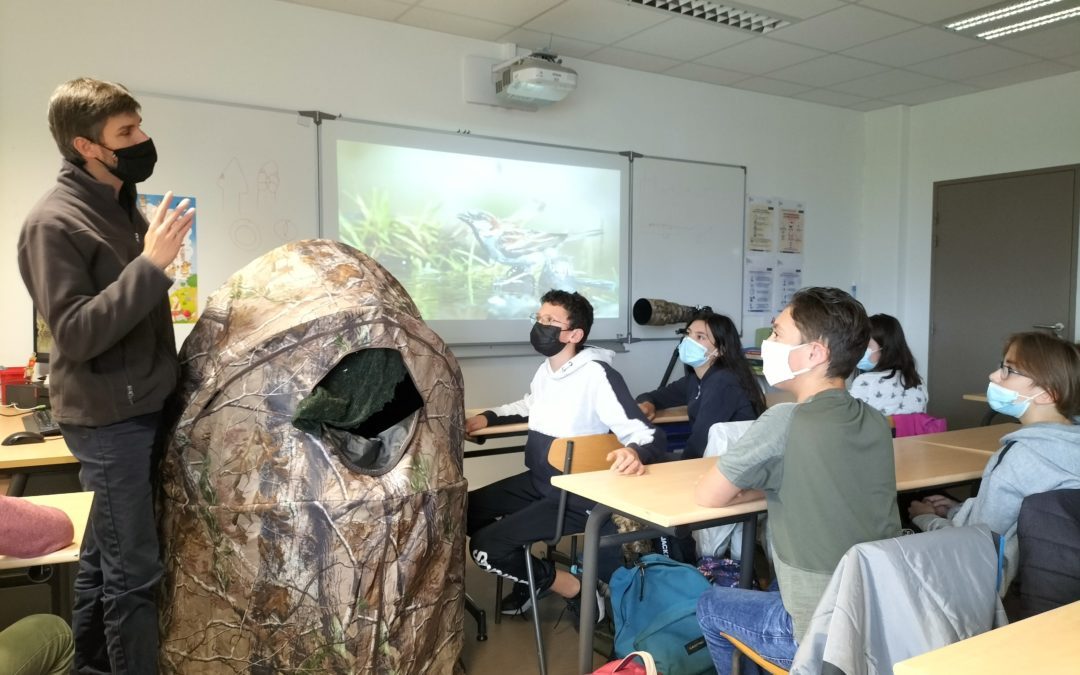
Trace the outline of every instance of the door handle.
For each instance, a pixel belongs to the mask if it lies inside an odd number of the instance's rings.
[[[1051,330],[1060,337],[1061,333],[1063,332],[1065,327],[1062,322],[1058,322],[1053,324],[1034,324],[1033,327],[1038,329],[1042,329]]]

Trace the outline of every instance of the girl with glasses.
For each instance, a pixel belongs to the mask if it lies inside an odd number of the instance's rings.
[[[1073,344],[1045,333],[1030,332],[1012,335],[1006,343],[1003,360],[989,375],[987,395],[989,405],[997,412],[1017,418],[1023,427],[1002,437],[1002,447],[991,457],[983,474],[978,495],[959,503],[941,495],[933,495],[921,501],[913,501],[908,509],[913,521],[922,530],[982,523],[1006,538],[1004,591],[1016,574],[1018,559],[1017,522],[1022,501],[1027,496],[1060,489],[1080,489],[1080,429],[1074,421],[1080,412],[1080,353]]]

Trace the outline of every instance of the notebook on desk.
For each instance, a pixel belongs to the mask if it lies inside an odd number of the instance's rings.
[[[23,417],[23,424],[27,431],[37,432],[47,437],[60,435],[61,431],[48,409],[32,411]]]

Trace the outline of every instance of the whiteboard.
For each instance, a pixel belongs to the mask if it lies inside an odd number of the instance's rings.
[[[715,311],[727,315],[742,331],[742,251],[746,181],[746,167],[663,158],[636,156],[632,164],[631,307],[638,298],[661,299],[692,306],[709,306]],[[676,326],[641,326],[631,320],[631,334],[634,339],[674,339]]]
[[[138,186],[139,193],[160,194],[169,191],[196,199],[196,236],[199,312],[204,311],[206,298],[218,289],[232,274],[259,256],[287,242],[316,237],[318,209],[317,147],[315,126],[295,112],[184,99],[136,92],[142,107],[143,128],[154,140],[159,158],[152,178]],[[178,343],[189,333],[193,324],[176,324]]]

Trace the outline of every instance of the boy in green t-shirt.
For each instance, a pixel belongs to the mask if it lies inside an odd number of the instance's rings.
[[[762,344],[763,370],[769,384],[795,394],[797,402],[772,406],[699,481],[695,492],[699,504],[718,507],[765,495],[769,506],[770,542],[780,592],[766,592],[716,587],[701,596],[697,615],[719,674],[731,672],[733,646],[719,634],[725,633],[743,642],[771,662],[788,669],[815,608],[840,558],[855,544],[896,536],[900,529],[895,490],[895,470],[890,429],[883,415],[847,393],[845,381],[868,346],[870,327],[863,305],[846,293],[835,288],[806,288],[796,293],[787,308],[774,320],[772,335]]]

